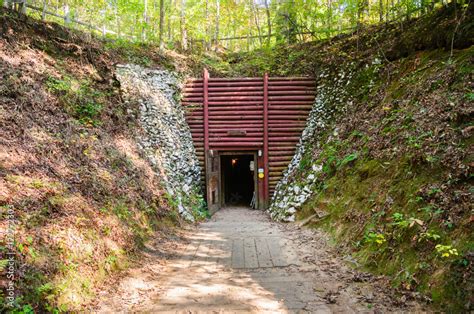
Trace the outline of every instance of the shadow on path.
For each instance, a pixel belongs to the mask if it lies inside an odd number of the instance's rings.
[[[154,265],[148,265],[148,271],[139,271],[136,275],[132,274],[120,285],[129,291],[128,296],[100,307],[102,312],[116,311],[133,312],[201,313],[216,312],[293,313],[373,312],[375,310],[387,311],[400,310],[390,305],[390,299],[384,295],[376,294],[371,284],[366,282],[356,282],[352,279],[355,273],[338,260],[328,249],[324,239],[316,239],[314,232],[297,229],[271,221],[264,212],[238,207],[221,209],[209,220],[188,235],[190,242],[185,248],[177,251],[172,259],[167,262],[166,267],[158,267],[153,271]]]

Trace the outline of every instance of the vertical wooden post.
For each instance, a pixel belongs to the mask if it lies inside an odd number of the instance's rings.
[[[209,160],[209,123],[208,100],[208,84],[209,74],[206,68],[203,71],[203,112],[204,144],[204,161],[205,181],[204,185],[206,194],[205,199],[206,197],[208,209],[212,208],[212,201],[210,201],[211,197],[210,193],[209,180],[210,168],[211,166]]]
[[[269,198],[269,157],[268,124],[268,73],[264,73],[264,83],[263,106],[263,110],[264,118],[263,116],[264,132],[264,140],[263,138],[264,145],[264,150],[263,154],[264,158],[264,193],[265,201],[264,199],[265,208],[267,207],[270,201]]]
[[[205,154],[206,156],[209,149],[209,122],[208,101],[208,88],[209,74],[207,69],[204,69],[203,78],[203,103],[204,125],[204,144]]]

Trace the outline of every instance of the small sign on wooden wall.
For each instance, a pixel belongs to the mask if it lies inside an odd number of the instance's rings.
[[[244,130],[234,129],[232,130],[228,130],[227,133],[228,136],[246,136],[247,132]]]

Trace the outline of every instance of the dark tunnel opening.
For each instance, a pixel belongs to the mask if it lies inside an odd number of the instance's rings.
[[[223,196],[225,205],[251,206],[251,204],[255,189],[254,174],[254,155],[225,155],[221,157],[221,167]]]

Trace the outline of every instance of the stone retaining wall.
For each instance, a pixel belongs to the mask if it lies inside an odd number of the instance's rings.
[[[184,112],[178,100],[179,93],[182,84],[176,74],[166,70],[147,69],[137,65],[118,65],[116,75],[120,82],[123,95],[126,102],[137,102],[140,107],[140,113],[139,120],[144,132],[138,141],[141,150],[163,180],[167,192],[175,204],[181,216],[186,219],[193,221],[196,214],[196,200],[191,198],[202,198],[200,182],[200,170],[189,127],[185,121]]]

